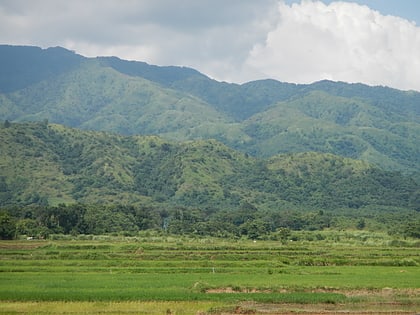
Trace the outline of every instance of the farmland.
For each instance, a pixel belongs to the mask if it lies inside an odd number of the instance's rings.
[[[254,241],[246,239],[231,239],[176,237],[152,232],[142,233],[135,237],[111,236],[52,236],[47,240],[0,241],[0,314],[6,314],[104,314],[226,314],[235,313],[258,314],[273,314],[299,312],[306,314],[342,312],[358,313],[413,314],[420,309],[420,263],[419,242],[413,239],[392,239],[387,234],[359,231],[319,231],[315,232],[294,232],[294,241]]]

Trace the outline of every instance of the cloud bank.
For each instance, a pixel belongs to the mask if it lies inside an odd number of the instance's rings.
[[[378,12],[354,3],[336,2],[326,5],[321,2],[306,1],[299,4],[288,6],[283,3],[279,4],[280,17],[278,25],[268,33],[265,42],[254,46],[246,63],[268,76],[287,81],[308,83],[321,79],[329,79],[337,81],[356,82],[362,82],[374,85],[387,85],[403,89],[415,89],[420,90],[420,28],[413,23],[398,17],[382,15]]]
[[[78,0],[69,1],[61,0],[0,0],[0,42],[6,44],[21,44],[45,47],[60,45],[86,56],[111,55],[126,59],[145,61],[153,64],[190,66],[216,79],[234,82],[244,82],[257,79],[272,78],[287,82],[306,83],[326,79],[390,86],[402,89],[415,89],[420,91],[420,28],[413,23],[398,17],[382,15],[366,6],[348,2],[333,2],[328,5],[322,2],[306,0],[290,5],[281,0],[199,0],[166,1],[162,0],[94,0],[90,1]]]

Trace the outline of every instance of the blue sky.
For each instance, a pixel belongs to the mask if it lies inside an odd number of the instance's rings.
[[[108,55],[160,65],[175,65],[192,67],[217,80],[240,83],[260,79],[270,78],[285,82],[308,83],[325,79],[349,82],[359,82],[371,85],[384,85],[406,90],[420,90],[420,0],[348,0],[344,1],[322,0],[265,0],[92,0],[0,0],[0,44],[33,45],[42,47],[61,46],[88,57]]]
[[[342,0],[340,1],[352,2],[360,4],[369,6],[370,8],[378,11],[385,15],[396,15],[417,23],[418,26],[420,26],[420,0]],[[300,0],[286,0],[285,2],[290,4],[293,3],[300,3]],[[321,1],[327,4],[335,1],[333,0],[323,0]]]

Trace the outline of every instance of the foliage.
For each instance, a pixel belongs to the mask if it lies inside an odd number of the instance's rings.
[[[86,58],[61,48],[43,49],[31,47],[0,46],[0,62],[3,70],[0,74],[0,116],[7,121],[47,121],[84,129],[104,130],[124,134],[155,134],[172,140],[205,139],[213,138],[251,155],[268,157],[281,153],[316,151],[364,160],[389,170],[401,171],[407,174],[420,174],[419,112],[420,92],[405,92],[383,87],[370,87],[362,84],[322,81],[307,85],[288,84],[272,80],[263,80],[246,83],[241,85],[215,81],[192,69],[181,67],[159,67],[140,62],[130,62],[114,58]]]
[[[9,214],[18,233],[44,237],[50,233],[135,233],[139,230],[161,229],[167,232],[201,235],[248,237],[254,239],[268,238],[279,229],[316,230],[332,228],[386,229],[395,235],[418,236],[418,218],[420,206],[419,173],[419,93],[398,91],[388,88],[324,81],[308,85],[287,84],[272,80],[255,81],[240,85],[215,81],[192,69],[176,67],[160,67],[112,58],[86,58],[61,48],[43,49],[32,47],[0,46],[2,70],[0,77],[0,114],[4,121],[0,128],[0,204]],[[51,122],[84,129],[109,130],[116,134],[72,129]],[[122,136],[118,134],[147,134],[151,136]],[[15,121],[39,121],[20,124]]]
[[[39,235],[54,233],[100,234],[118,232],[134,233],[139,230],[162,228],[168,232],[204,235],[242,235],[255,239],[262,238],[279,228],[318,230],[331,227],[340,227],[345,217],[352,227],[381,229],[390,229],[418,218],[419,187],[415,181],[397,172],[384,171],[364,162],[332,155],[312,152],[306,153],[279,155],[268,159],[255,159],[233,150],[214,140],[204,140],[180,143],[172,142],[153,136],[120,136],[107,133],[81,131],[43,122],[21,124],[11,123],[9,127],[0,129],[1,151],[0,203],[17,220],[20,233]],[[400,230],[416,236],[412,226],[406,225]]]
[[[0,115],[4,121],[0,127],[0,238],[9,240],[2,245],[0,299],[18,301],[188,301],[192,299],[218,305],[212,313],[235,312],[254,312],[230,307],[249,300],[259,303],[348,303],[349,299],[333,290],[338,288],[347,290],[416,287],[419,261],[417,250],[420,236],[419,137],[420,93],[399,91],[388,88],[326,81],[305,85],[288,84],[272,80],[250,82],[241,85],[215,81],[190,68],[162,67],[112,58],[85,58],[62,48],[49,48],[0,46]],[[72,239],[71,243],[36,241],[29,243],[9,241],[23,236],[33,239]],[[406,303],[409,298],[398,293],[395,305]]]
[[[15,236],[15,225],[13,221],[14,221],[12,217],[9,213],[5,211],[1,211],[0,214],[0,239],[13,239]]]

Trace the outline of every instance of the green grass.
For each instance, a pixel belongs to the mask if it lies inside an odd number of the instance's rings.
[[[365,303],[383,304],[391,296],[383,297],[382,290],[391,290],[395,305],[407,305],[412,308],[420,307],[420,272],[418,247],[396,247],[383,244],[366,246],[361,243],[330,244],[324,241],[283,244],[276,242],[229,241],[213,239],[183,239],[178,241],[168,238],[155,239],[151,237],[136,241],[128,238],[117,241],[0,241],[0,304],[9,307],[16,304],[65,302],[70,303],[139,303],[206,303],[212,307],[235,306],[250,302],[259,304],[334,305],[357,305]]]
[[[118,273],[118,271],[86,272],[78,273],[74,271],[56,273],[38,272],[18,272],[10,273],[4,272],[0,274],[0,298],[4,300],[60,300],[79,301],[102,300],[214,300],[231,299],[233,293],[221,293],[216,295],[205,293],[205,289],[233,287],[238,291],[255,289],[262,291],[277,292],[283,289],[297,292],[307,290],[324,288],[349,290],[354,289],[380,289],[386,287],[398,289],[418,287],[418,282],[420,271],[418,267],[410,267],[403,270],[392,267],[337,267],[332,270],[328,267],[319,268],[305,267],[290,273],[270,274],[249,274],[245,272],[229,273],[214,273],[209,269],[207,274],[199,273],[177,273],[177,269],[170,273]],[[250,296],[254,299],[258,294]]]
[[[231,302],[249,300],[262,302],[289,303],[334,303],[345,300],[344,295],[332,293],[291,292],[281,293],[275,291],[266,293],[262,292],[250,293],[242,292],[242,288],[267,286],[268,278],[252,277],[247,279],[243,275],[202,275],[192,274],[188,275],[182,274],[126,274],[72,274],[62,273],[50,275],[30,272],[23,274],[1,275],[0,295],[2,300],[17,301],[192,301],[218,301]],[[201,282],[206,287],[227,287],[234,284],[238,291],[231,293],[206,293],[202,285],[198,286]],[[280,277],[273,278],[270,283],[281,283]]]

